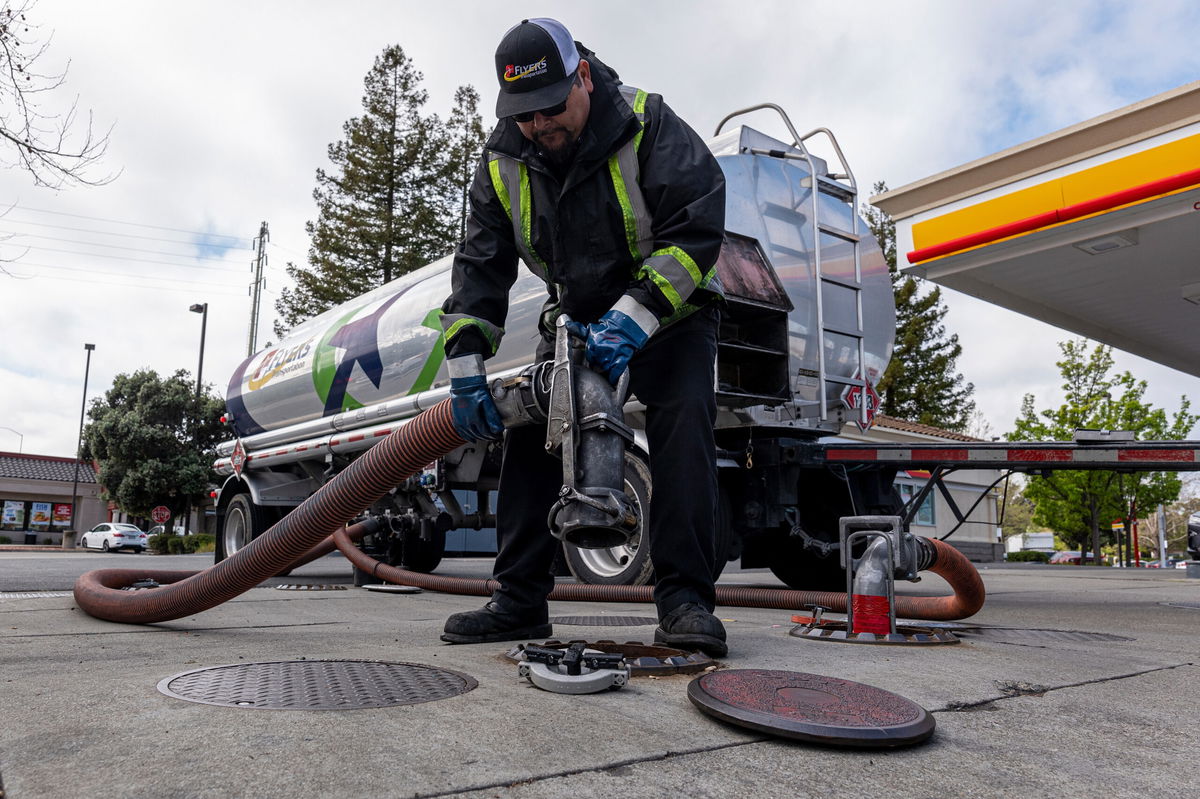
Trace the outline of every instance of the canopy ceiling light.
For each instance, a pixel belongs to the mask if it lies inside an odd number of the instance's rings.
[[[1138,228],[1112,233],[1075,243],[1074,246],[1092,255],[1096,255],[1127,247],[1138,245]]]

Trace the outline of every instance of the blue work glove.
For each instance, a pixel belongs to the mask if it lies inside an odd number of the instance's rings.
[[[569,330],[578,337],[586,339],[585,357],[591,368],[604,375],[614,387],[633,356],[646,343],[658,322],[641,306],[623,297],[618,305],[601,316],[598,321],[586,326],[576,322],[569,323]],[[647,331],[633,317],[620,309],[625,304],[646,322],[651,329]]]
[[[455,429],[464,440],[471,442],[482,440],[498,440],[505,430],[498,410],[488,388],[486,375],[483,370],[481,357],[476,355],[452,359],[447,362],[450,375],[451,408]]]

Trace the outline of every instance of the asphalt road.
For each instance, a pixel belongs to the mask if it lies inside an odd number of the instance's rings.
[[[31,591],[70,591],[78,577],[89,570],[102,569],[192,570],[200,571],[213,565],[213,553],[182,555],[158,555],[91,551],[43,551],[0,551],[0,592]],[[338,552],[294,570],[287,578],[272,578],[263,584],[279,584],[294,581],[348,584],[352,582],[351,566]],[[436,573],[454,576],[490,577],[492,560],[488,558],[456,558],[445,560]]]
[[[213,564],[212,553],[185,555],[159,555],[86,551],[33,551],[0,551],[0,592],[27,591],[70,591],[80,574],[96,569],[125,568],[145,568],[149,570],[203,570]],[[338,552],[295,570],[286,578],[275,578],[263,582],[268,585],[299,581],[348,584],[352,582],[351,567]],[[1094,575],[1103,577],[1119,575],[1123,570],[1109,568],[1097,570],[1075,566],[1053,566],[1023,563],[977,564],[981,571],[1006,570],[1030,571],[1037,574],[1058,574],[1066,578]],[[438,575],[471,577],[491,577],[492,558],[445,558],[436,571]],[[722,579],[729,582],[780,585],[766,568],[744,569],[732,562],[724,571]],[[1182,576],[1182,571],[1139,569],[1136,573],[1142,578],[1165,580]],[[896,590],[908,594],[938,594],[940,589],[901,583]]]

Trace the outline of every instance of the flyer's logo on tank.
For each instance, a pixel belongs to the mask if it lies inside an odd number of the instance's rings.
[[[253,391],[260,389],[278,375],[288,373],[303,368],[303,363],[312,350],[313,339],[308,339],[300,344],[287,349],[273,350],[265,354],[261,362],[247,381],[248,390]]]
[[[546,72],[548,68],[548,56],[544,56],[536,62],[525,65],[507,65],[503,77],[506,82],[514,82],[521,79],[531,77],[535,77]]]

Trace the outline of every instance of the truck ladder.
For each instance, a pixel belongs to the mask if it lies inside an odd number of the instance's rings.
[[[816,128],[803,135],[799,135],[783,108],[773,103],[765,103],[731,112],[718,123],[715,135],[719,135],[722,127],[730,119],[756,110],[771,109],[779,114],[793,140],[791,146],[799,152],[749,148],[751,154],[803,161],[808,166],[810,186],[810,232],[813,248],[813,269],[816,280],[815,302],[817,326],[822,333],[817,355],[818,362],[816,407],[821,423],[829,420],[826,398],[831,385],[842,386],[842,393],[859,391],[858,422],[863,429],[869,426],[872,414],[868,404],[869,387],[865,367],[860,224],[857,207],[857,183],[833,133],[825,127]],[[827,274],[823,266],[822,251],[826,246],[841,246],[846,244],[851,247],[853,262],[853,277]],[[806,143],[818,135],[825,135],[836,154],[842,172],[821,173]],[[820,211],[822,194],[849,205],[850,231],[823,221]],[[827,294],[849,296],[853,310],[852,319],[827,322]],[[856,366],[849,377],[830,375],[827,362],[828,353],[839,349],[848,350]]]

